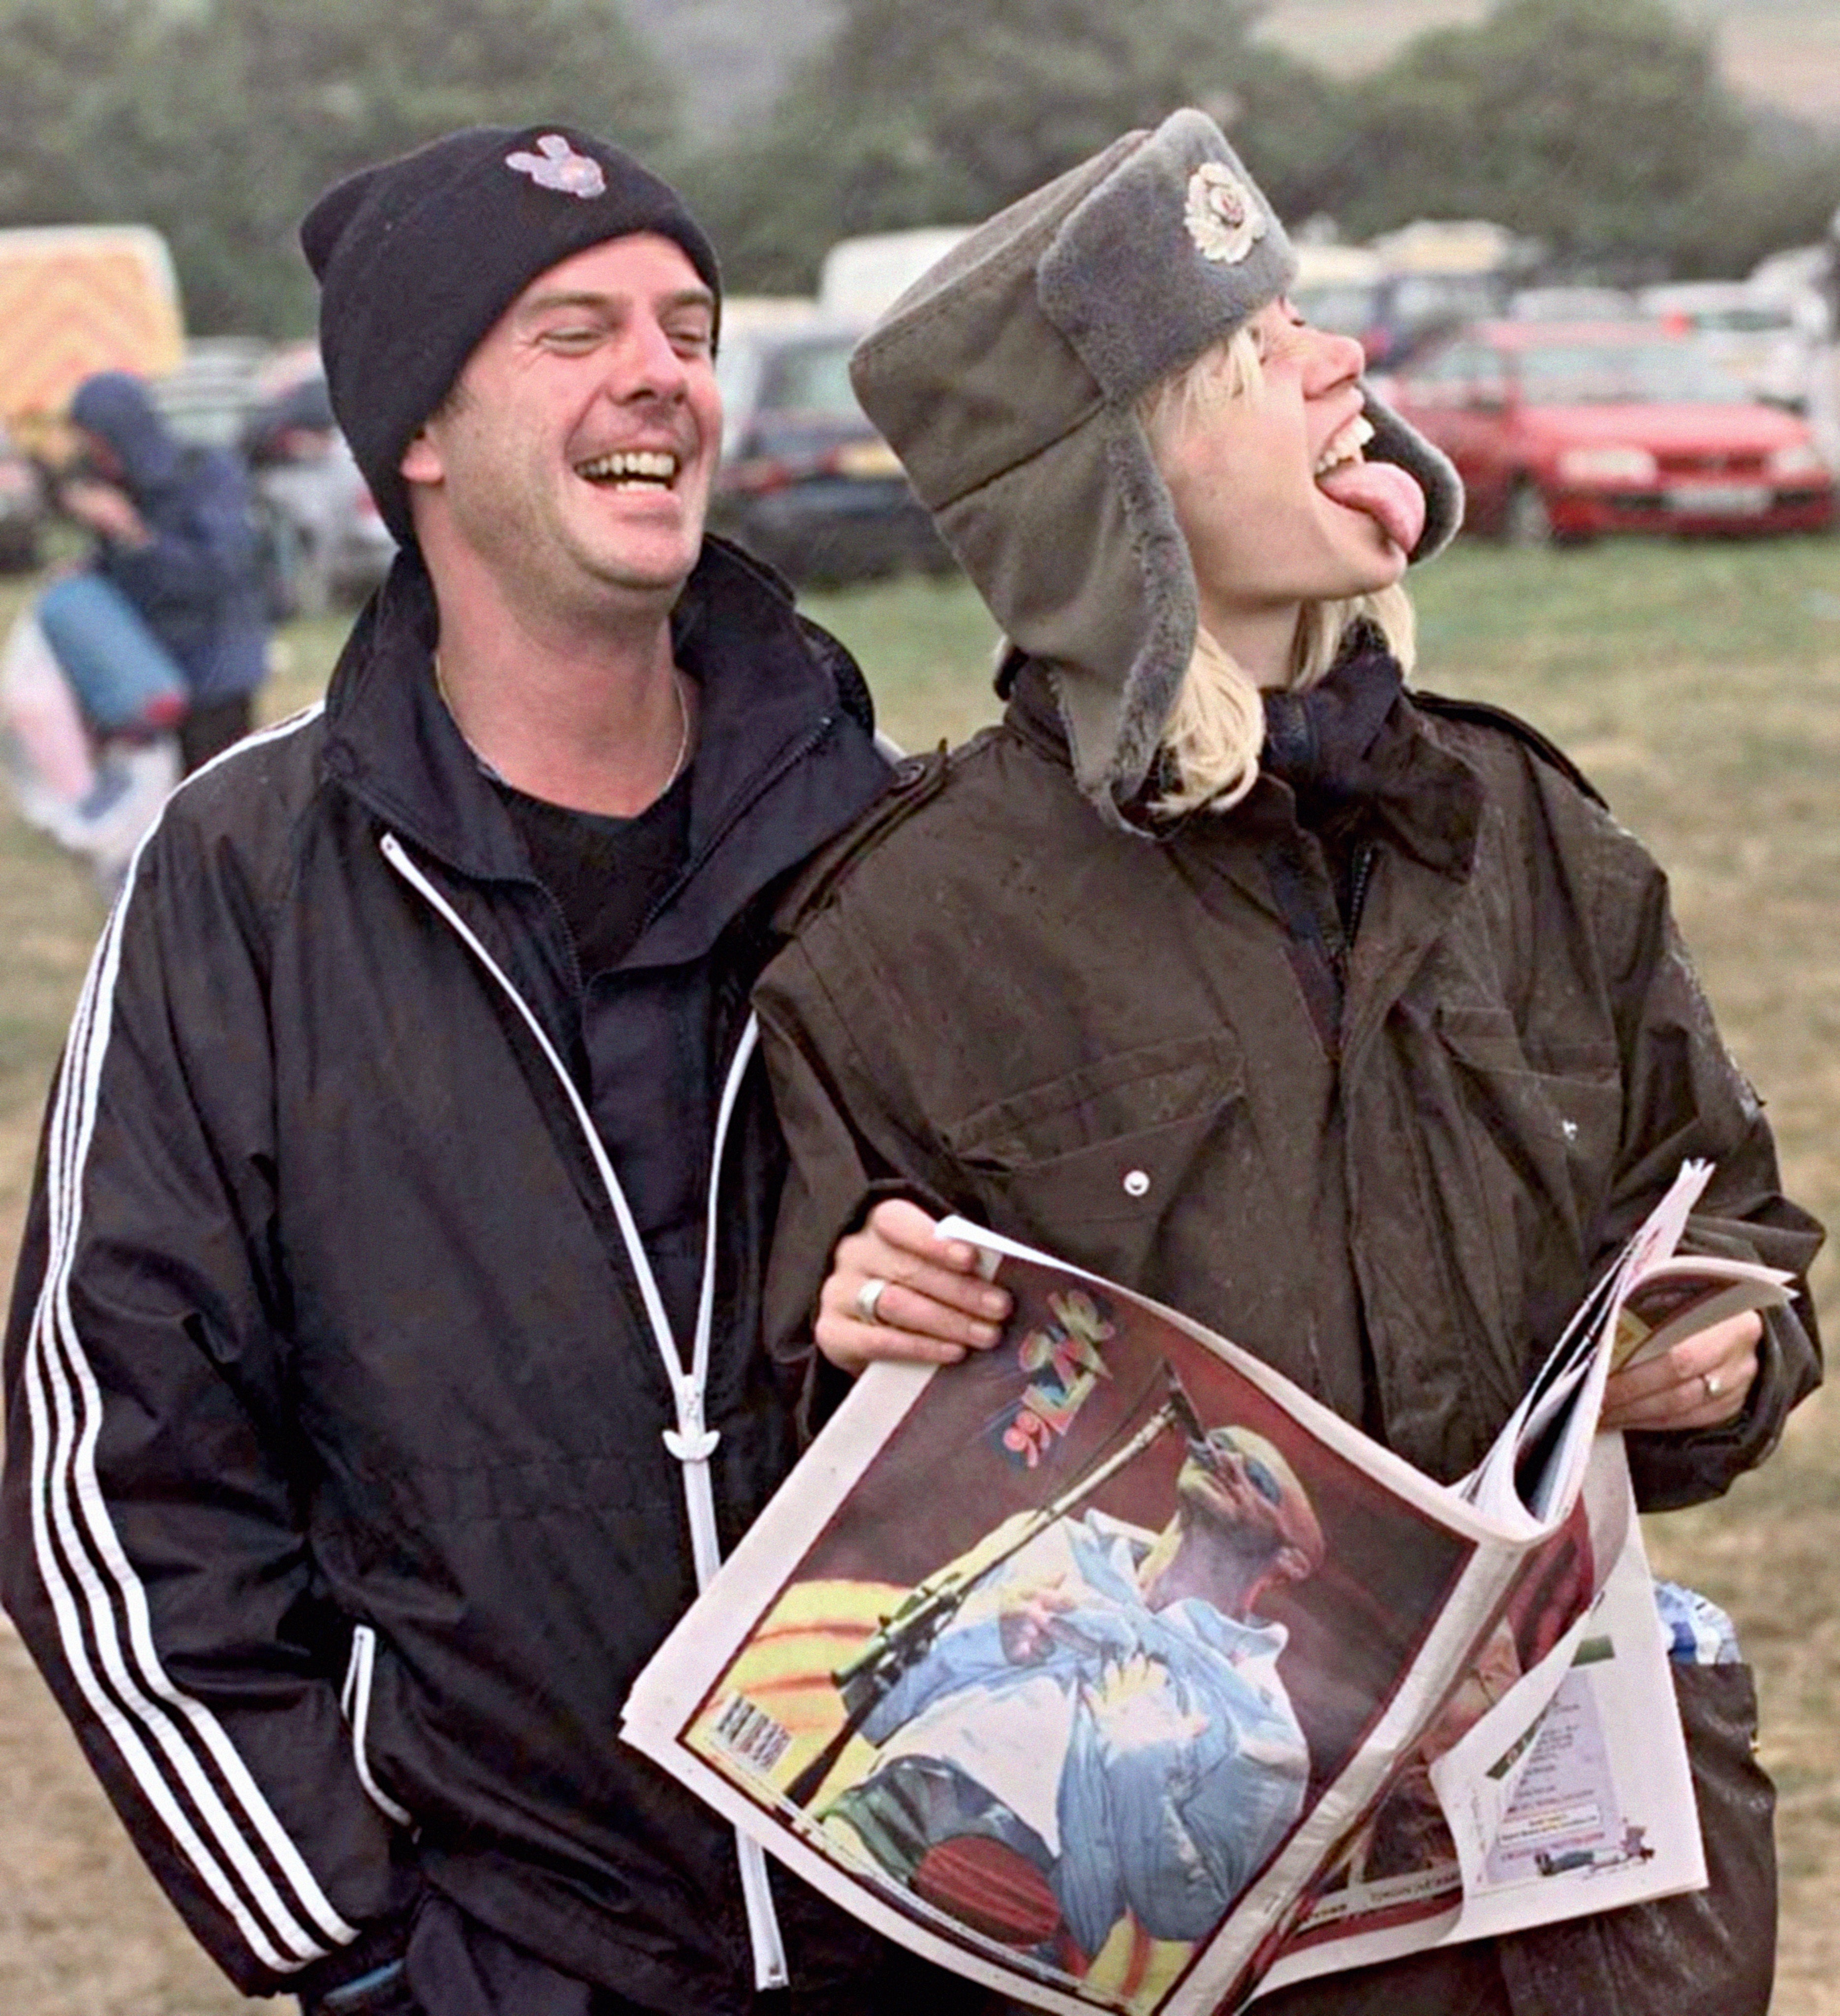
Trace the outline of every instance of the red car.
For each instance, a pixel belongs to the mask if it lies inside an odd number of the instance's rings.
[[[1835,481],[1801,418],[1755,401],[1691,339],[1653,322],[1557,323],[1493,322],[1471,324],[1425,351],[1390,383],[1392,401],[1454,460],[1467,490],[1470,524],[1517,543],[1580,542],[1607,533],[1768,533],[1829,530],[1835,518]]]

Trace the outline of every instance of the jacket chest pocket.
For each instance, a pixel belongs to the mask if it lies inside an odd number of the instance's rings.
[[[1041,1245],[1057,1255],[1129,1281],[1139,1276],[1165,1215],[1229,1134],[1244,1095],[1243,1063],[1237,1043],[1222,1031],[1126,1051],[991,1103],[944,1132],[945,1144],[995,1228]]]
[[[1622,1130],[1623,1098],[1619,1055],[1612,1039],[1586,1038],[1545,1042],[1521,1035],[1505,1010],[1444,1007],[1437,1016],[1436,1033],[1455,1067],[1456,1082],[1474,1124],[1470,1131],[1485,1201],[1498,1193],[1503,1216],[1523,1225],[1529,1204],[1540,1203],[1562,1224],[1579,1261],[1588,1264],[1595,1247],[1594,1227],[1612,1182]]]

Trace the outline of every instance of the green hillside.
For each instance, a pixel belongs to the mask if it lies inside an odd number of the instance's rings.
[[[789,65],[821,38],[834,15],[834,0],[775,0],[765,9],[755,0],[628,0],[628,13],[682,81],[690,121],[718,132],[765,108]],[[1745,95],[1813,118],[1840,123],[1840,7],[1831,0],[1673,0],[1682,13],[1712,27],[1727,77]],[[1346,74],[1378,65],[1409,37],[1427,28],[1472,22],[1485,13],[1489,0],[1272,0],[1263,34],[1322,67]]]

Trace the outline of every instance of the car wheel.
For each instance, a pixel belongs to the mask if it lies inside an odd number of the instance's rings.
[[[1543,493],[1531,480],[1522,477],[1516,481],[1506,500],[1502,521],[1502,537],[1509,546],[1524,549],[1545,547],[1555,542],[1551,516]]]

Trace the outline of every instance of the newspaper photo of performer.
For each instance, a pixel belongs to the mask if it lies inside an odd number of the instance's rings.
[[[1220,1426],[1190,1442],[1168,1523],[1153,1533],[1088,1510],[1036,1530],[1027,1514],[1007,1523],[1028,1529],[1024,1545],[988,1572],[951,1622],[879,1701],[861,1727],[879,1754],[871,1773],[832,1801],[823,1818],[833,1831],[847,1829],[883,1868],[927,1899],[1007,1945],[1028,1946],[1082,1972],[1128,1911],[1154,1939],[1194,1942],[1212,1928],[1302,1813],[1309,1753],[1277,1665],[1288,1634],[1255,1609],[1267,1586],[1307,1578],[1321,1564],[1323,1540],[1306,1492],[1271,1443],[1251,1431]]]
[[[1384,1491],[1234,1366],[1135,1305],[1011,1260],[1002,1272],[1017,1302],[1005,1345],[925,1389],[862,1465],[837,1512],[787,1574],[682,1732],[686,1747],[888,1904],[959,1945],[1104,2005],[1150,2011],[1374,1733],[1469,1557],[1464,1543]]]

